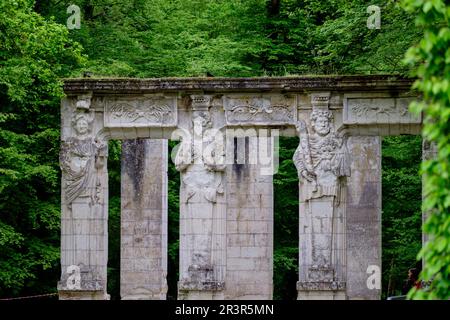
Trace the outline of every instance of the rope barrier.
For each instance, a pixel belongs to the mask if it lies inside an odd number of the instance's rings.
[[[0,301],[13,300],[29,299],[36,298],[47,297],[52,296],[56,296],[59,294],[57,293],[51,293],[49,294],[36,295],[30,296],[21,297],[7,298],[0,298]]]

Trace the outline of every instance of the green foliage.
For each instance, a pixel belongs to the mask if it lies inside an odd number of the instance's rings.
[[[153,1],[135,0],[124,3],[113,0],[81,0],[76,3],[82,9],[81,30],[71,30],[71,38],[82,44],[89,56],[86,68],[98,76],[160,77],[165,76],[246,76],[318,73],[368,73],[405,72],[401,61],[407,48],[412,45],[419,35],[412,16],[405,13],[395,1],[385,0],[378,3],[382,11],[382,24],[380,30],[369,30],[366,25],[369,14],[365,11],[372,1],[356,0],[351,1],[285,0],[279,1],[279,8],[271,8],[266,0],[201,0],[157,0]],[[68,2],[51,0],[48,5],[38,5],[38,10],[46,16],[53,16],[58,23],[65,24],[68,17],[66,13]]]
[[[366,10],[369,5],[374,4],[373,1],[340,1],[334,4],[335,18],[327,20],[315,30],[316,43],[314,60],[324,72],[335,73],[401,73],[406,71],[401,62],[407,48],[412,45],[418,34],[414,26],[413,17],[407,14],[393,1],[383,1],[376,3],[381,9],[381,29],[370,29],[366,27],[367,19],[369,15]]]
[[[172,161],[169,160],[168,171],[168,276],[168,289],[167,298],[170,300],[175,300],[177,296],[177,283],[179,276],[178,272],[179,260],[179,201],[180,179],[180,174],[176,169]],[[176,141],[169,141],[169,158],[173,151],[173,148],[180,142]]]
[[[51,21],[46,20],[32,10],[32,1],[19,0],[15,1],[1,1],[0,6],[0,196],[0,243],[2,247],[0,254],[0,296],[13,295],[20,292],[35,293],[55,291],[59,258],[59,226],[60,214],[58,153],[59,145],[59,119],[58,106],[62,94],[60,78],[66,75],[82,61],[79,45],[69,39],[66,28]]]
[[[408,53],[405,60],[416,67],[414,74],[419,78],[414,85],[423,95],[423,101],[414,104],[410,107],[417,112],[423,112],[424,117],[423,138],[437,145],[438,151],[436,159],[423,162],[422,169],[425,179],[424,189],[425,199],[423,203],[423,209],[430,214],[422,229],[429,235],[429,239],[420,252],[419,257],[425,260],[425,267],[421,274],[421,279],[432,282],[427,290],[414,290],[409,294],[409,298],[420,299],[450,299],[450,120],[450,5],[448,1],[434,0],[404,0],[403,5],[409,10],[417,14],[416,24],[424,30],[423,36],[418,45],[411,48]]]
[[[395,1],[379,1],[375,3],[381,7],[381,29],[367,29],[367,19],[369,15],[366,10],[368,6],[374,4],[373,1],[356,0],[352,1],[285,0],[280,2],[279,13],[266,18],[265,27],[262,33],[272,41],[264,41],[258,56],[264,73],[278,75],[313,73],[329,74],[334,73],[404,73],[405,69],[401,62],[405,51],[419,36],[412,17],[404,12]]]
[[[203,76],[210,74],[217,76],[251,76],[258,67],[251,58],[258,50],[262,39],[259,33],[263,27],[260,17],[265,13],[264,0],[252,0],[248,1],[232,0],[206,1],[188,0],[159,0],[151,1],[135,0],[124,3],[113,0],[98,1],[82,0],[77,2],[82,14],[81,30],[73,30],[72,37],[83,45],[90,58],[86,68],[98,75],[145,77],[180,76]],[[68,3],[58,1],[51,1],[53,5],[40,9],[47,15],[55,16],[57,21],[64,24],[67,18],[65,11]]]
[[[108,259],[107,280],[108,292],[113,300],[119,299],[120,295],[120,275],[121,229],[121,200],[120,196],[121,162],[121,141],[111,140],[108,144],[108,172],[109,200],[108,233]]]
[[[299,142],[299,138],[290,138],[280,137],[279,146],[279,169],[273,180],[274,188],[274,271],[274,299],[296,299],[296,283],[298,280],[298,200],[298,184],[297,171],[294,165],[292,158]]]
[[[419,171],[421,160],[421,141],[420,136],[396,136],[384,138],[382,146],[382,248],[382,268],[383,272],[382,281],[382,297],[401,295],[403,285],[409,269],[417,266],[416,257],[422,245],[421,232],[422,217],[421,208],[421,178]]]
[[[274,249],[273,260],[273,274],[274,294],[273,298],[276,300],[296,300],[297,294],[296,284],[298,280],[298,242],[296,246],[279,246]]]

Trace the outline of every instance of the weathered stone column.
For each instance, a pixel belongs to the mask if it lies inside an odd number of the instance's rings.
[[[225,299],[272,299],[273,293],[273,169],[273,140],[263,141],[259,144],[257,138],[249,137],[245,138],[237,138],[234,149],[236,163],[227,167],[227,270]],[[253,158],[263,152],[266,159],[268,155],[271,163],[261,163],[260,157]],[[258,144],[261,146],[266,142],[265,150],[258,149]]]
[[[356,136],[348,138],[348,148],[351,158],[351,177],[348,178],[346,223],[347,237],[347,299],[369,299],[373,300],[380,299],[381,289],[379,280],[381,280],[381,163],[381,138],[374,136]]]
[[[121,298],[125,300],[166,300],[167,286],[167,162],[168,149],[167,140],[134,139],[136,140],[124,140],[122,145],[121,194],[121,269],[120,284]]]
[[[107,142],[102,136],[103,120],[102,113],[95,112],[90,109],[91,96],[82,96],[77,99],[63,99],[62,104],[62,140],[60,156],[60,163],[62,171],[61,232],[61,266],[62,270],[61,279],[58,284],[59,298],[79,300],[84,299],[109,299],[106,290],[107,277],[108,235],[107,223],[108,217],[108,183],[106,163],[108,153],[107,148]]]
[[[223,299],[223,291],[225,284],[226,243],[226,178],[224,174],[225,164],[223,145],[216,135],[213,121],[209,112],[210,102],[210,96],[193,96],[192,109],[193,109],[192,120],[175,158],[175,165],[181,176],[180,197],[180,263],[178,289],[178,299],[183,300],[199,299],[204,300],[210,300]]]
[[[350,173],[348,154],[345,137],[336,132],[334,125],[334,114],[328,108],[329,93],[313,95],[312,100],[313,109],[310,115],[308,124],[302,120],[298,121],[297,126],[300,142],[293,159],[298,171],[299,181],[299,280],[297,284],[298,300],[329,300],[345,299],[345,200],[346,180]]]

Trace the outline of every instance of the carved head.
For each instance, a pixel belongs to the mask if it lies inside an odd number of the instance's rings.
[[[76,113],[73,117],[72,121],[72,125],[78,135],[85,135],[89,133],[90,131],[90,124],[92,121],[92,119],[90,119],[89,115],[85,113]]]
[[[314,109],[312,112],[310,117],[311,125],[315,132],[320,135],[323,136],[327,135],[330,132],[331,128],[331,121],[333,120],[333,116],[332,112],[328,110]]]
[[[193,116],[194,134],[199,135],[201,135],[203,131],[207,128],[211,128],[212,126],[210,116],[208,111],[194,111]]]

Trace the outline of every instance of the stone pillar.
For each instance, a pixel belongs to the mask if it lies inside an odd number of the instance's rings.
[[[347,237],[347,299],[366,299],[375,300],[380,299],[381,289],[381,189],[381,138],[374,136],[355,136],[348,139],[348,147],[351,157],[351,177],[348,178],[346,223]]]
[[[257,138],[238,138],[234,147],[235,157],[235,164],[227,166],[227,270],[225,299],[272,299],[273,293],[273,176],[267,169],[267,164],[262,164],[256,161],[249,161],[257,152]],[[239,148],[238,145],[244,145],[246,148]],[[238,161],[241,156],[243,161]],[[268,151],[273,147],[269,146]],[[271,157],[273,162],[273,153]]]
[[[167,291],[167,160],[168,149],[167,140],[134,139],[136,140],[124,140],[122,144],[121,191],[121,269],[120,283],[121,299],[126,300],[165,300]]]
[[[192,122],[177,152],[175,159],[175,165],[181,176],[180,195],[180,261],[178,289],[178,300],[223,300],[223,291],[225,284],[226,243],[226,178],[224,174],[225,167],[223,146],[214,133],[214,124],[209,112],[210,97],[206,96],[193,96],[192,108],[193,108]]]
[[[334,126],[334,114],[328,108],[329,93],[325,93],[321,95],[313,95],[313,109],[309,118],[309,123],[299,119],[297,126],[300,142],[293,159],[298,171],[299,181],[299,280],[297,284],[298,300],[336,300],[345,299],[345,202],[346,180],[350,173],[350,169],[346,142],[346,138],[336,132]]]
[[[109,299],[106,291],[107,283],[108,231],[107,225],[108,213],[108,206],[107,147],[107,141],[101,136],[102,122],[102,114],[90,110],[90,97],[79,97],[75,107],[73,99],[64,99],[62,103],[62,139],[60,157],[60,163],[62,171],[61,216],[61,279],[58,283],[59,298],[67,300]]]

